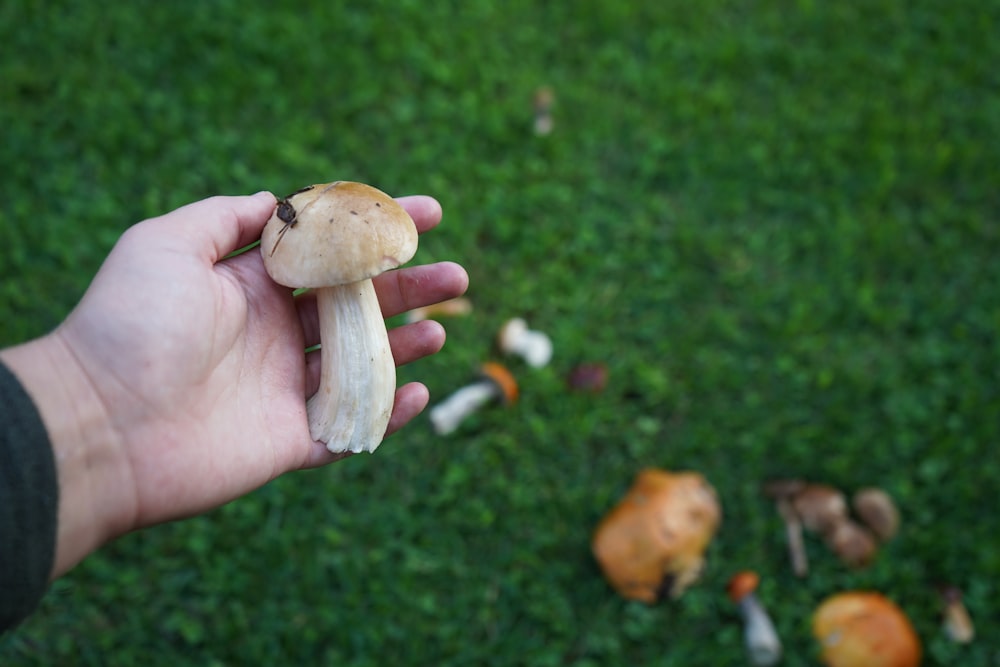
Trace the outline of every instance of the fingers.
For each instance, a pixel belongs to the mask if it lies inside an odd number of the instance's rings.
[[[270,192],[261,192],[251,196],[217,196],[189,204],[157,218],[152,219],[143,224],[152,227],[161,226],[169,231],[169,240],[183,244],[184,248],[204,258],[213,264],[232,252],[253,242],[259,238],[263,228],[273,212],[276,199]]]
[[[426,387],[420,383],[414,382],[399,387],[395,394],[393,411],[383,438],[388,437],[407,424],[424,410],[429,402],[429,393]],[[355,455],[350,452],[331,454],[322,443],[315,443],[309,448],[306,459],[302,463],[301,468],[312,468],[328,464]]]
[[[433,264],[417,266],[385,273],[374,280],[383,316],[391,317],[413,309],[453,298],[465,293],[469,280],[465,269],[453,262],[442,262]],[[301,294],[296,300],[306,345],[311,346],[319,343],[319,328],[314,291]]]
[[[395,363],[397,367],[411,363],[422,358],[436,353],[442,349],[446,339],[446,333],[444,327],[438,322],[431,320],[425,320],[400,327],[387,332]]]
[[[442,262],[429,265],[416,266],[405,269],[384,273],[374,279],[383,316],[391,317],[415,308],[432,304],[462,295],[468,288],[469,278],[464,268],[454,262]]]
[[[394,407],[385,435],[386,438],[401,428],[423,411],[429,401],[429,390],[421,383],[413,382],[402,386],[396,391]]]
[[[273,213],[276,201],[275,196],[267,191],[248,196],[216,196],[186,205],[162,216],[144,222],[147,228],[169,227],[169,240],[183,243],[186,249],[193,251],[213,264],[234,251],[246,246],[258,239],[266,223]],[[399,202],[410,215],[420,233],[433,229],[441,221],[442,211],[440,204],[432,197],[417,195],[398,198]]]
[[[395,198],[413,219],[419,233],[422,233],[434,228],[442,219],[442,210],[440,204],[432,197],[420,195]]]
[[[399,327],[388,332],[390,345],[396,366],[402,366],[438,352],[444,345],[446,338],[445,328],[439,323],[431,319]],[[309,353],[306,358],[306,395],[310,396],[318,390],[319,386],[321,365],[320,360],[321,350]]]

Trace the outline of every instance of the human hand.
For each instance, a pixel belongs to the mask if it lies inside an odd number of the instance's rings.
[[[123,234],[74,312],[47,339],[49,359],[60,374],[63,393],[76,402],[71,438],[54,438],[62,496],[70,495],[77,507],[61,508],[56,573],[65,570],[106,539],[135,528],[199,513],[235,498],[288,471],[320,465],[341,458],[310,438],[304,402],[319,384],[319,352],[303,353],[319,339],[315,300],[274,283],[266,274],[258,251],[226,256],[257,239],[276,202],[268,192],[246,197],[215,197],[136,225]],[[384,317],[463,294],[469,278],[460,266],[448,262],[393,270],[374,279]],[[444,343],[444,329],[434,321],[421,321],[390,331],[390,343],[397,366],[437,352]],[[387,435],[404,425],[425,407],[429,396],[423,384],[411,383],[398,388]],[[427,197],[400,198],[421,233],[436,226],[442,214],[437,202]],[[36,386],[33,393],[46,421],[67,419],[46,405],[49,401]],[[86,532],[87,515],[104,523],[95,534]]]

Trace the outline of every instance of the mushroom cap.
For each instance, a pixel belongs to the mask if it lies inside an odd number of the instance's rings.
[[[900,521],[899,510],[889,494],[883,490],[875,487],[870,487],[857,490],[852,499],[853,509],[862,522],[869,527],[879,540],[884,542],[893,538],[898,530]]]
[[[878,548],[877,543],[871,532],[858,523],[850,519],[844,519],[831,526],[825,533],[825,539],[828,546],[840,559],[844,563],[850,567],[859,568],[866,566],[873,560]]]
[[[509,404],[516,402],[519,395],[519,390],[517,382],[512,373],[504,366],[496,362],[484,362],[480,367],[480,372],[482,376],[490,380],[500,389],[504,403]]]
[[[844,495],[834,487],[825,484],[809,483],[792,498],[793,507],[806,529],[819,533],[824,533],[848,516],[848,507]]]
[[[882,594],[875,592],[853,591],[836,594],[826,599],[814,612],[812,624],[813,633],[822,646],[822,660],[829,667],[916,667],[920,663],[922,652],[920,641],[908,618],[900,608]]]
[[[369,185],[345,180],[307,187],[280,201],[262,233],[261,252],[266,270],[274,281],[285,286],[317,288],[345,284],[371,278],[411,260],[416,251],[418,242],[416,226],[406,210],[387,194]]]
[[[715,491],[702,475],[692,472],[672,473],[657,469],[647,469],[640,472],[626,495],[601,521],[593,535],[592,550],[606,578],[620,595],[652,604],[662,598],[665,592],[676,598],[700,575],[704,561],[703,554],[721,522],[721,509]]]
[[[517,317],[507,320],[501,327],[497,336],[497,342],[500,349],[505,352],[510,351],[528,330],[527,322],[522,318]]]
[[[765,482],[762,486],[762,490],[765,496],[775,500],[790,499],[805,489],[809,484],[803,480],[794,478],[780,478]]]
[[[748,570],[744,570],[736,573],[730,579],[727,585],[727,593],[732,601],[738,603],[747,596],[755,592],[759,584],[760,578],[756,572]]]

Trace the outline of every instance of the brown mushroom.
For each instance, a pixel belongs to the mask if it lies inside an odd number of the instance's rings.
[[[829,527],[824,535],[827,546],[838,556],[841,561],[850,567],[859,568],[868,565],[874,557],[877,551],[877,544],[870,531],[851,519],[845,518]]]
[[[677,597],[698,578],[703,568],[704,554],[721,521],[721,510],[715,490],[700,474],[693,472],[673,473],[657,469],[647,469],[640,472],[625,496],[600,522],[593,535],[592,550],[607,580],[618,593],[627,598],[653,603],[667,596]]]
[[[848,507],[844,495],[834,487],[823,484],[812,483],[804,486],[793,498],[793,508],[807,530],[818,533],[822,535],[848,516]]]
[[[803,577],[808,574],[808,559],[803,540],[802,531],[802,523],[794,508],[794,499],[806,486],[805,482],[795,479],[788,480],[775,480],[764,484],[764,493],[775,501],[779,514],[785,524],[786,539],[793,571],[796,576]]]
[[[552,110],[555,100],[555,96],[553,90],[547,86],[543,86],[536,89],[533,97],[534,117],[534,122],[533,126],[535,134],[541,136],[548,135],[553,130],[554,124],[552,114]]]
[[[878,539],[883,542],[888,541],[894,537],[898,530],[900,520],[898,508],[888,493],[880,488],[869,487],[858,490],[853,496],[852,505],[855,513],[862,522],[869,527]]]
[[[974,624],[962,598],[962,593],[956,586],[946,586],[941,592],[944,603],[944,619],[943,623],[946,635],[953,641],[957,643],[969,643],[974,639],[975,633]]]
[[[915,667],[920,664],[922,649],[920,641],[908,618],[900,608],[880,593],[853,591],[836,594],[826,599],[815,611],[812,622],[813,633],[821,645],[822,661],[829,667]]]

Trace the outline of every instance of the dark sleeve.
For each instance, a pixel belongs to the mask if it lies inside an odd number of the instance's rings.
[[[18,380],[4,365],[0,362],[0,634],[23,621],[36,607],[46,591],[55,551],[58,495],[55,461],[48,435],[35,405]]]

